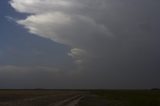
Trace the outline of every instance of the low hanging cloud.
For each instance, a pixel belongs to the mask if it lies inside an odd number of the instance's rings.
[[[30,14],[24,19],[18,20],[17,19],[17,23],[25,27],[29,32],[38,36],[50,39],[55,42],[66,45],[71,48],[70,53],[67,54],[74,58],[76,63],[81,65],[85,71],[81,71],[82,76],[86,83],[85,87],[96,87],[96,86],[104,88],[106,83],[109,86],[113,88],[125,86],[126,87],[146,87],[150,86],[157,85],[160,80],[157,76],[158,71],[160,68],[157,63],[160,59],[159,58],[159,45],[158,41],[160,32],[157,27],[160,27],[159,14],[159,6],[160,2],[156,0],[142,0],[140,3],[139,0],[123,0],[119,1],[113,0],[11,0],[10,3],[11,5],[17,12]],[[78,82],[81,83],[82,81]]]
[[[1,89],[12,88],[23,88],[21,89],[28,88],[34,88],[32,89],[39,88],[50,88],[54,89],[65,88],[69,88],[71,84],[75,84],[76,83],[72,83],[73,78],[75,80],[77,79],[72,77],[72,73],[67,73],[63,70],[60,70],[56,68],[49,66],[26,66],[8,65],[1,65],[0,68],[0,87]]]

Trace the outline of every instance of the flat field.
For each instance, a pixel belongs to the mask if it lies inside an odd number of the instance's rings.
[[[106,99],[108,101],[109,105],[110,106],[160,106],[160,90],[95,90],[91,92],[97,95],[101,98],[101,97]]]
[[[56,90],[0,90],[0,106],[47,106],[51,104],[55,103],[74,96],[79,94],[81,92],[77,91],[70,91],[58,90],[60,91]]]
[[[82,97],[78,102],[78,104],[73,106],[160,106],[160,91],[158,90],[0,90],[0,106],[54,106],[54,103],[61,102],[68,99],[78,95],[81,95]],[[72,102],[71,100],[70,103]],[[66,105],[61,105],[64,106]]]

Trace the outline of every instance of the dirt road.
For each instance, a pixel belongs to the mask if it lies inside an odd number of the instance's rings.
[[[49,105],[50,106],[76,106],[78,103],[83,97],[84,96],[78,95],[61,101],[60,102]]]
[[[41,96],[37,97],[29,98],[23,100],[19,100],[11,102],[6,102],[0,103],[0,106],[75,106],[79,101],[82,97],[78,92],[78,94],[74,93],[76,94],[73,93],[73,94],[68,93],[70,94],[66,94],[62,95],[63,94],[57,95],[53,95]]]
[[[67,92],[69,93],[58,94],[52,95],[40,96],[29,98],[25,98],[27,99],[13,101],[7,102],[0,102],[0,106],[108,106],[106,101],[99,97],[95,95],[90,94],[86,92]]]

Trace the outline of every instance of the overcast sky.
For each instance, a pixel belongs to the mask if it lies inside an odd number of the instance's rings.
[[[159,14],[160,6],[160,1],[156,0],[76,0],[1,0],[0,3],[0,88],[69,88],[106,88],[110,89],[129,88],[149,88],[160,87],[159,83],[160,81],[160,35],[160,12]]]

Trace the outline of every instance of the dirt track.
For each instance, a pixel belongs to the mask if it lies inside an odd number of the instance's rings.
[[[52,103],[52,106],[54,106],[54,104],[56,104],[65,100],[69,100],[67,99],[70,98],[77,96],[75,95],[79,95],[75,93],[69,93],[67,94],[60,94],[52,95],[40,96],[31,98],[27,98],[22,100],[17,100],[9,102],[0,102],[0,106],[50,106]]]
[[[67,93],[61,94],[50,95],[38,96],[30,98],[26,98],[22,100],[18,100],[6,102],[0,102],[0,106],[108,106],[105,101],[100,100],[97,96],[91,95],[87,93],[81,92],[71,92]]]

